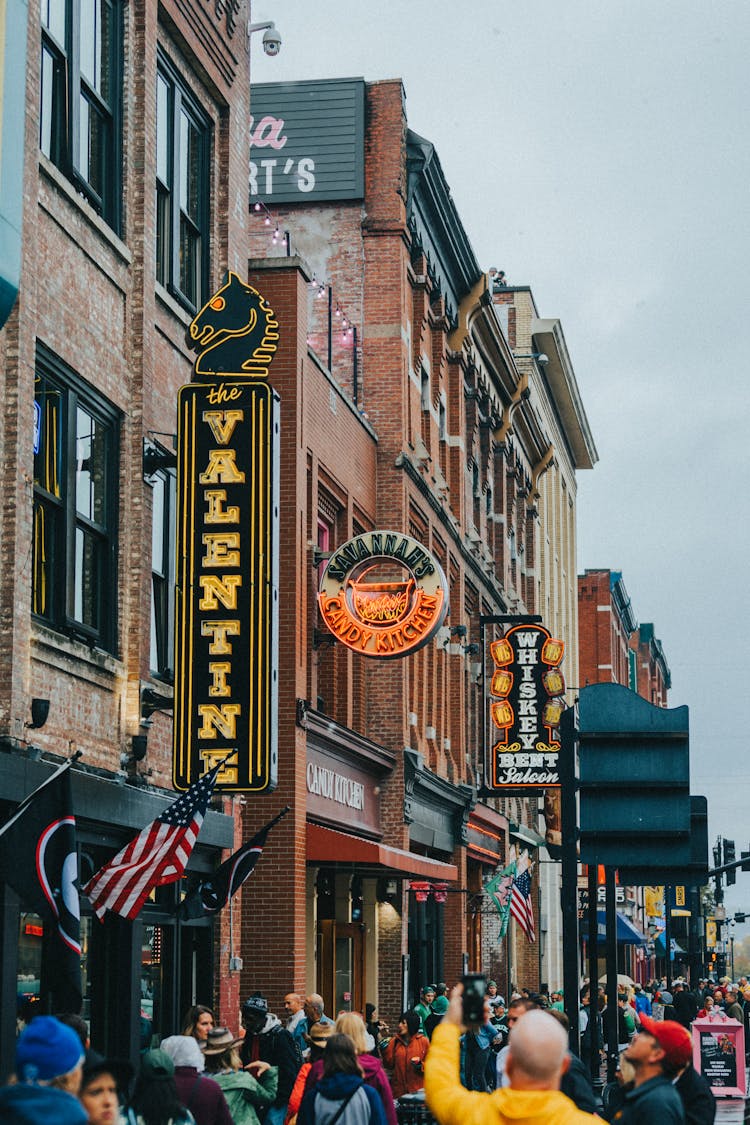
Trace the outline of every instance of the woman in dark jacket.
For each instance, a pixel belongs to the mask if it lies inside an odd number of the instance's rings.
[[[218,1083],[202,1073],[205,1065],[204,1055],[196,1039],[190,1036],[172,1036],[163,1040],[161,1047],[173,1060],[175,1067],[175,1083],[180,1100],[193,1115],[197,1125],[234,1125],[225,1097]]]
[[[381,1097],[373,1088],[365,1084],[352,1040],[345,1034],[333,1034],[328,1040],[324,1057],[324,1071],[322,1079],[304,1095],[298,1117],[298,1125],[387,1125]]]

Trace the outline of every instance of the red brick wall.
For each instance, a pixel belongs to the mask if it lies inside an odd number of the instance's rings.
[[[588,683],[614,682],[629,686],[628,650],[629,644],[628,637],[622,626],[610,589],[610,570],[588,570],[578,577],[579,658],[579,680],[582,687]]]

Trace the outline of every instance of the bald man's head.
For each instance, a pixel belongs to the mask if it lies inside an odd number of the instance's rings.
[[[510,1035],[506,1069],[512,1089],[558,1089],[562,1073],[567,1066],[568,1042],[564,1029],[550,1014],[540,1010],[527,1011],[515,1025]]]

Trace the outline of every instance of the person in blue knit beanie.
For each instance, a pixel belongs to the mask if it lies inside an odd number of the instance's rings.
[[[74,1031],[52,1016],[36,1016],[19,1037],[16,1048],[16,1070],[10,1083],[0,1089],[0,1121],[22,1125],[84,1125],[89,1117],[77,1097],[81,1082],[84,1051],[80,1040]]]

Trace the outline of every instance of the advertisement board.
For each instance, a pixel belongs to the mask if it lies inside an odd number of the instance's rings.
[[[740,1022],[729,1019],[695,1020],[691,1027],[693,1042],[693,1064],[706,1079],[717,1097],[744,1097],[746,1090],[746,1075],[744,1029]]]
[[[254,84],[252,92],[250,187],[250,203],[260,199],[266,204],[301,203],[364,198],[365,83],[362,78]]]
[[[218,790],[248,793],[274,789],[277,776],[279,463],[280,449],[279,396],[266,379],[279,339],[275,314],[261,294],[232,271],[191,322],[188,338],[198,355],[194,367],[196,381],[181,388],[178,397],[177,454],[177,550],[173,751],[173,783],[183,790],[223,760],[216,784]]]
[[[541,625],[525,624],[511,627],[502,638],[489,642],[485,663],[489,667],[486,780],[487,788],[504,794],[542,788],[551,789],[560,786],[558,759],[560,744],[557,730],[565,705],[564,697],[565,683],[560,667],[564,652],[564,643],[556,639]]]

